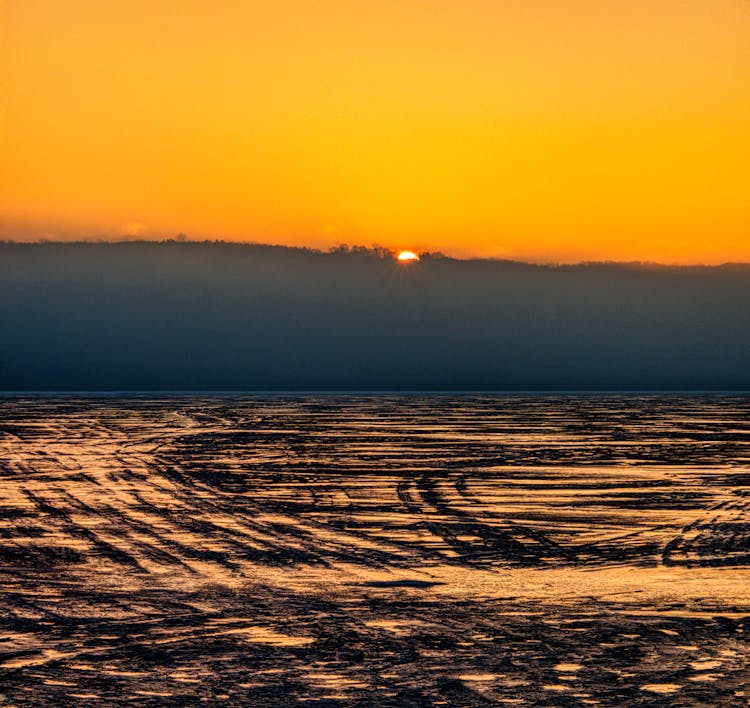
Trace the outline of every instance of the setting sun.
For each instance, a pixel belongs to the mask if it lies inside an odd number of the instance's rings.
[[[400,261],[405,262],[418,261],[420,257],[415,253],[411,251],[402,251],[398,253],[397,258]]]

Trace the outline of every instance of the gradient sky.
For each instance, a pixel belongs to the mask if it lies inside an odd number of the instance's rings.
[[[712,263],[750,259],[750,1],[741,0],[155,0],[8,0],[2,5],[0,237],[16,239],[187,235],[321,247],[349,243],[551,261],[606,259]]]

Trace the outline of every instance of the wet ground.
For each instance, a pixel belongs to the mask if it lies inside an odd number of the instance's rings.
[[[584,396],[258,396],[254,397],[94,398],[0,398],[0,705],[338,705],[743,706],[750,704],[750,400],[741,396],[628,397]]]

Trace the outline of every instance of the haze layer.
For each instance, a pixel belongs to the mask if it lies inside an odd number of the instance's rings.
[[[12,304],[0,310],[0,390],[146,390],[495,389],[750,389],[748,358],[750,351],[750,266],[678,268],[639,268],[609,265],[552,267],[506,262],[427,258],[406,265],[371,253],[319,253],[289,249],[222,244],[136,244],[74,244],[0,245],[0,302]]]

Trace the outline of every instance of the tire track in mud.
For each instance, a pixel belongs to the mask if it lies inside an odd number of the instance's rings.
[[[678,534],[665,545],[662,554],[662,561],[665,565],[730,566],[750,565],[750,488],[729,489],[733,496],[706,509],[703,514],[680,529]]]
[[[561,513],[559,499],[545,512],[552,524],[534,518],[519,497],[539,490],[540,485],[508,487],[519,463],[540,463],[554,470],[546,486],[564,493],[570,482],[564,475],[573,440],[592,445],[601,459],[602,441],[588,423],[574,424],[569,417],[548,415],[540,422],[499,408],[495,427],[491,416],[453,413],[447,426],[421,401],[422,416],[411,416],[390,400],[385,415],[372,400],[346,420],[337,416],[336,405],[299,399],[284,407],[272,399],[234,408],[216,400],[164,410],[158,402],[144,402],[126,414],[111,402],[91,408],[70,406],[76,414],[65,416],[47,401],[40,406],[54,412],[47,428],[38,413],[11,424],[6,447],[16,441],[3,466],[23,478],[27,496],[36,500],[53,489],[77,515],[107,519],[133,550],[71,522],[63,510],[43,500],[39,512],[56,517],[75,539],[88,539],[104,557],[137,566],[140,555],[158,563],[189,567],[189,559],[209,560],[237,570],[231,559],[250,549],[250,556],[294,562],[342,562],[394,564],[416,557],[452,563],[483,564],[607,563],[657,553],[652,538],[671,525],[681,534],[663,543],[662,561],[669,564],[690,556],[686,538],[700,526],[702,548],[742,547],[746,539],[745,506],[735,501],[733,527],[713,525],[715,533],[709,538],[710,521],[681,524],[665,515],[640,530],[619,529],[614,544],[560,537],[560,526],[577,524],[568,512],[588,505],[601,514],[604,487],[593,476],[587,485],[578,485],[579,498]],[[620,434],[612,447],[612,459],[595,461],[621,465],[618,479],[608,479],[607,513],[601,527],[627,525],[629,505],[618,508],[617,492],[631,484],[632,469],[617,459],[624,436]],[[667,495],[691,494],[702,503],[707,493],[696,481],[686,484],[667,482]],[[642,428],[628,440],[641,457],[646,446],[657,447]],[[502,504],[485,503],[472,489],[478,481],[484,490],[507,496]],[[367,499],[358,492],[357,479],[374,472]],[[664,487],[638,489],[642,507]],[[377,522],[362,523],[361,516],[380,516],[386,533],[378,533]],[[368,409],[375,407],[380,424],[373,436]],[[215,522],[216,515],[231,519],[231,528]],[[705,458],[705,442],[700,438],[694,448]],[[660,445],[673,448],[675,439],[665,436]],[[353,551],[353,544],[366,544],[366,551]],[[410,542],[405,540],[410,531],[419,531]],[[534,414],[537,402],[525,402]],[[400,527],[400,538],[388,532]],[[726,494],[720,484],[713,491]]]
[[[656,622],[630,593],[620,600],[573,595],[540,605],[522,596],[476,599],[431,595],[427,588],[456,573],[557,569],[573,573],[616,566],[741,567],[749,561],[750,401],[744,398],[650,399],[479,397],[255,397],[176,399],[0,399],[0,600],[6,612],[0,619],[0,688],[16,705],[192,703],[201,699],[277,706],[280,697],[359,705],[492,704],[505,700],[543,705],[590,700],[604,705],[649,704],[643,685],[674,686],[688,704],[729,704],[749,676],[745,607],[672,608]],[[329,586],[324,592],[304,580],[311,567],[338,574],[345,567],[396,579],[379,585]]]

